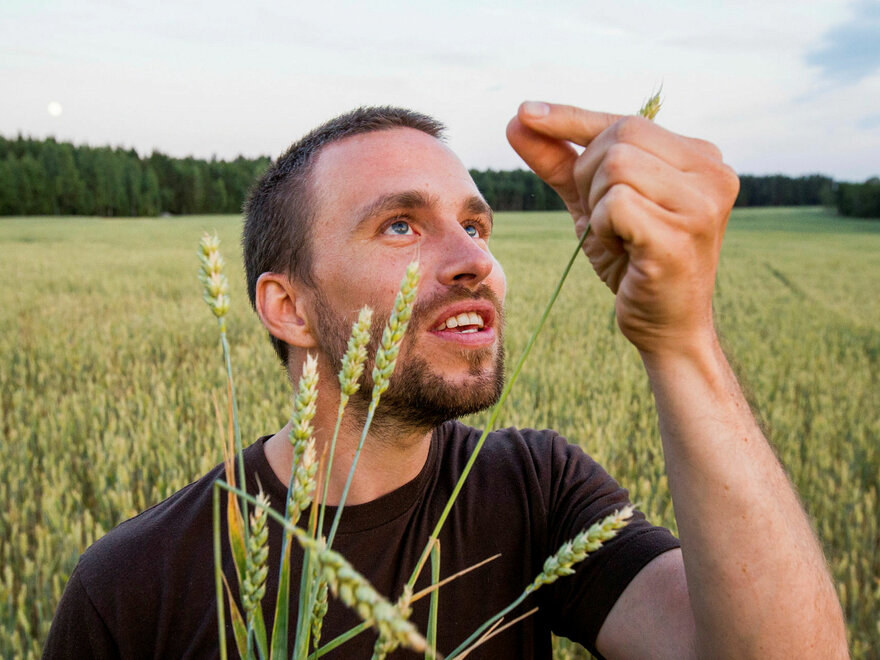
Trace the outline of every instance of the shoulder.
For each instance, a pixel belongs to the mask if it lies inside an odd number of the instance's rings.
[[[134,517],[121,523],[84,552],[75,570],[75,575],[82,589],[102,616],[109,620],[134,603],[139,603],[146,619],[156,610],[155,606],[163,597],[167,582],[179,569],[210,550],[210,535],[202,532],[210,529],[211,518],[212,484],[222,474],[219,466],[197,481],[188,485],[168,498]]]
[[[567,447],[572,447],[562,435],[550,429],[539,430],[508,427],[488,432],[481,450],[481,454],[495,458],[502,458],[506,456],[540,462],[547,461],[554,449],[563,450]],[[479,443],[483,431],[455,420],[443,423],[436,431],[444,456],[455,456],[459,454],[470,455]]]
[[[476,473],[499,478],[512,478],[530,485],[543,491],[548,499],[554,498],[560,486],[573,482],[587,483],[606,488],[620,488],[600,465],[581,449],[554,430],[507,427],[488,433],[473,468]],[[456,473],[460,472],[479,444],[482,431],[457,421],[449,421],[438,428],[438,436],[441,446],[441,456],[446,468]]]
[[[205,514],[210,515],[210,508],[213,482],[222,474],[222,467],[218,466],[197,481],[191,483],[156,505],[121,523],[87,549],[81,558],[77,568],[86,585],[99,576],[107,577],[109,573],[114,573],[117,566],[128,573],[139,564],[139,560],[146,559],[153,565],[175,544],[181,541],[179,533],[198,524]]]
[[[69,581],[55,616],[50,637],[64,640],[67,645],[85,643],[73,634],[78,629],[97,631],[110,639],[121,657],[182,657],[205,657],[216,644],[216,619],[213,572],[210,568],[213,562],[213,502],[215,481],[223,476],[224,468],[220,465],[161,502],[117,526],[83,553]],[[262,442],[258,442],[245,449],[245,466],[249,487],[262,475],[265,483],[269,468],[262,449]],[[221,516],[221,534],[225,534],[225,519]],[[86,618],[102,625],[85,625]],[[224,565],[232,559],[224,552]]]
[[[120,524],[90,546],[82,555],[67,584],[54,616],[44,657],[142,657],[148,648],[159,648],[162,617],[180,596],[176,593],[182,573],[197,574],[196,565],[210,555],[210,531],[212,483],[221,474],[218,467],[211,472],[138,515]]]
[[[464,501],[477,508],[489,498],[496,502],[503,502],[510,519],[518,517],[528,525],[531,539],[542,544],[535,550],[542,552],[554,548],[581,530],[629,503],[628,493],[595,461],[581,449],[553,430],[520,429],[511,427],[488,433],[462,490]],[[450,492],[467,465],[478,445],[482,432],[456,421],[441,425],[438,435],[441,445],[440,484],[443,492]]]

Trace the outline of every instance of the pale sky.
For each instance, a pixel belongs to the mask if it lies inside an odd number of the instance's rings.
[[[288,144],[319,123],[361,104],[400,104],[435,116],[449,126],[449,142],[469,168],[511,169],[524,166],[505,141],[504,127],[522,99],[546,100],[629,114],[662,82],[666,102],[657,122],[675,131],[708,139],[721,146],[727,160],[739,173],[799,175],[820,172],[848,181],[880,174],[880,0],[778,0],[554,1],[334,2],[238,2],[226,1],[129,2],[124,0],[4,0],[0,10],[0,135],[53,136],[79,144],[133,147],[145,155],[155,148],[173,156],[220,157],[278,155]]]

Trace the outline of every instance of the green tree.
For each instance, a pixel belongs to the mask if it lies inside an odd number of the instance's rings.
[[[23,156],[18,162],[19,171],[20,175],[18,179],[19,191],[23,213],[29,215],[44,215],[53,213],[53,206],[48,178],[43,168],[36,158],[28,153]]]
[[[22,213],[17,186],[17,160],[10,151],[6,151],[4,156],[0,162],[0,215],[18,215]]]

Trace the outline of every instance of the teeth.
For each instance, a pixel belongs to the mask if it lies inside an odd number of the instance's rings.
[[[449,318],[438,326],[437,330],[441,331],[445,329],[454,329],[461,326],[478,326],[475,328],[470,328],[460,332],[477,332],[479,328],[484,328],[484,323],[482,318],[477,312],[465,312]]]

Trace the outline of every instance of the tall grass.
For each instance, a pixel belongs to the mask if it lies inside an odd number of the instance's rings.
[[[0,517],[0,657],[37,657],[66,580],[81,550],[117,523],[170,494],[222,461],[211,394],[225,391],[225,374],[195,278],[192,250],[203,230],[217,229],[226,246],[237,244],[240,219],[216,216],[162,220],[8,219],[0,221],[0,277],[6,284],[0,294],[0,491],[7,505]],[[719,270],[716,310],[722,335],[823,543],[845,611],[853,657],[869,659],[880,644],[880,530],[878,524],[880,368],[880,225],[838,219],[815,209],[734,211]],[[675,528],[650,391],[637,354],[616,331],[611,297],[580,259],[498,423],[555,428],[580,444],[620,480],[653,521]],[[572,245],[570,219],[561,214],[498,214],[492,247],[509,276],[507,353],[518,355]],[[243,304],[231,306],[228,327],[245,443],[285,425],[289,414],[289,387],[259,324]],[[233,300],[246,300],[238,256],[229,251],[227,268]],[[583,651],[564,644],[559,657],[586,657]],[[479,427],[485,415],[469,420]]]

